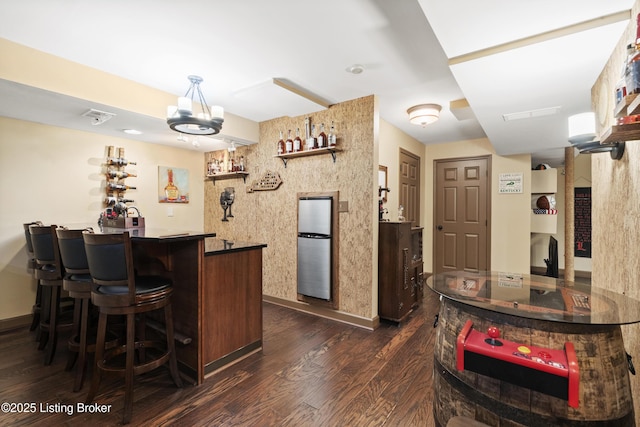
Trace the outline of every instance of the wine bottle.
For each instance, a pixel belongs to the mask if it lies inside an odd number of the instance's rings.
[[[285,150],[285,143],[283,137],[283,133],[284,132],[280,131],[280,138],[277,144],[277,154],[279,155],[284,154]]]
[[[336,146],[337,138],[335,131],[334,123],[332,120],[330,130],[328,136],[328,146],[330,147],[334,147]]]
[[[119,157],[117,158],[109,158],[108,160],[108,164],[111,165],[121,166],[132,165],[136,165],[137,163],[136,162],[128,161],[128,160],[124,158]]]
[[[302,141],[300,137],[300,131],[298,127],[296,130],[296,135],[293,144],[293,150],[294,152],[298,152],[302,150]]]
[[[105,199],[105,204],[109,206],[114,205],[117,203],[130,203],[134,202],[134,200],[115,197],[111,196],[107,196]]]
[[[111,182],[107,184],[108,189],[111,190],[117,190],[122,191],[132,189],[136,189],[136,187],[132,186],[125,185],[121,184],[111,183]]]
[[[110,178],[114,178],[123,179],[129,177],[137,177],[137,175],[123,171],[109,170],[106,175]]]
[[[327,146],[327,136],[325,132],[324,131],[324,123],[321,123],[320,128],[320,133],[318,136],[317,140],[317,144],[318,148],[323,148]]]
[[[289,153],[293,152],[293,141],[291,137],[291,130],[288,130],[288,137],[285,144],[286,149],[286,153]]]
[[[315,124],[312,124],[311,139],[312,140],[311,149],[315,149],[319,147],[318,146],[316,134],[316,129]]]
[[[173,173],[172,169],[167,169],[167,178],[168,182],[164,189],[167,202],[168,201],[174,201],[178,200],[179,192],[178,187],[174,184],[173,179]]]

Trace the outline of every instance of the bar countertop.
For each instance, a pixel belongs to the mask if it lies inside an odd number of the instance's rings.
[[[205,239],[205,256],[212,255],[255,249],[263,248],[268,245],[261,243],[256,243],[219,239],[207,236]]]

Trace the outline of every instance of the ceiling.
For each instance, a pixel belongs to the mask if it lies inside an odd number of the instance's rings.
[[[226,111],[256,121],[307,114],[325,107],[272,83],[277,78],[330,104],[373,94],[378,95],[380,117],[425,144],[459,141],[487,136],[499,155],[532,153],[533,161],[561,165],[567,143],[567,116],[590,110],[590,90],[628,24],[633,0],[540,0],[515,3],[511,0],[392,0],[334,0],[312,1],[290,0],[180,0],[114,0],[99,3],[73,0],[27,0],[0,3],[0,37],[180,96],[185,94],[190,73],[203,76],[202,90],[208,103],[222,105]],[[218,148],[222,142],[200,136],[197,147],[179,140],[163,120],[0,80],[0,115],[123,137],[122,128],[137,128],[144,134],[130,138],[204,151]],[[442,104],[441,120],[426,127],[409,124],[406,109],[421,102]],[[114,119],[95,127],[81,114],[90,108],[116,113]],[[450,102],[466,98],[469,108],[450,109]],[[524,113],[525,119],[505,121],[503,114]],[[354,63],[364,66],[361,75],[347,72]],[[551,108],[553,115],[534,116]],[[217,139],[234,140],[233,135],[222,135]]]

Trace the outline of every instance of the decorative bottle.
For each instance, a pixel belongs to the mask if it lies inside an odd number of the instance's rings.
[[[168,182],[164,189],[167,202],[168,201],[174,201],[178,200],[179,192],[178,187],[174,184],[173,179],[173,170],[168,168],[167,172],[167,176]]]
[[[318,148],[323,148],[327,147],[327,136],[324,130],[324,123],[321,123],[320,128],[320,132],[317,139],[317,144]]]
[[[334,147],[336,146],[337,138],[335,131],[334,123],[332,120],[330,130],[328,136],[328,146],[330,147]]]
[[[311,137],[311,143],[312,141],[311,149],[314,149],[318,148],[318,143],[316,135],[316,129],[315,124],[312,124]]]
[[[280,155],[284,154],[285,150],[285,143],[283,137],[283,133],[284,132],[280,131],[280,138],[277,145],[277,154]]]
[[[291,130],[288,130],[288,137],[285,144],[286,152],[286,153],[290,153],[293,152],[293,141],[291,137]]]
[[[293,150],[294,152],[298,152],[302,150],[302,141],[300,137],[300,130],[298,127],[296,130],[296,134],[295,138],[293,142]]]

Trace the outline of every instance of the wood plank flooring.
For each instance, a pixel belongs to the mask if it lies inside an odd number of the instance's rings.
[[[135,381],[133,418],[130,425],[181,426],[433,426],[432,399],[434,319],[439,307],[438,297],[426,289],[423,303],[402,326],[383,324],[373,332],[270,304],[264,302],[264,350],[210,377],[200,386],[185,385],[181,390],[174,386],[166,368],[137,377]],[[26,328],[0,334],[0,402],[23,404],[36,403],[34,413],[0,413],[0,426],[62,425],[73,426],[120,425],[123,408],[123,379],[105,376],[95,403],[112,406],[107,413],[78,413],[77,405],[83,403],[88,387],[88,381],[79,393],[72,392],[73,373],[64,371],[67,356],[66,339],[61,339],[53,364],[45,367],[33,335]]]

